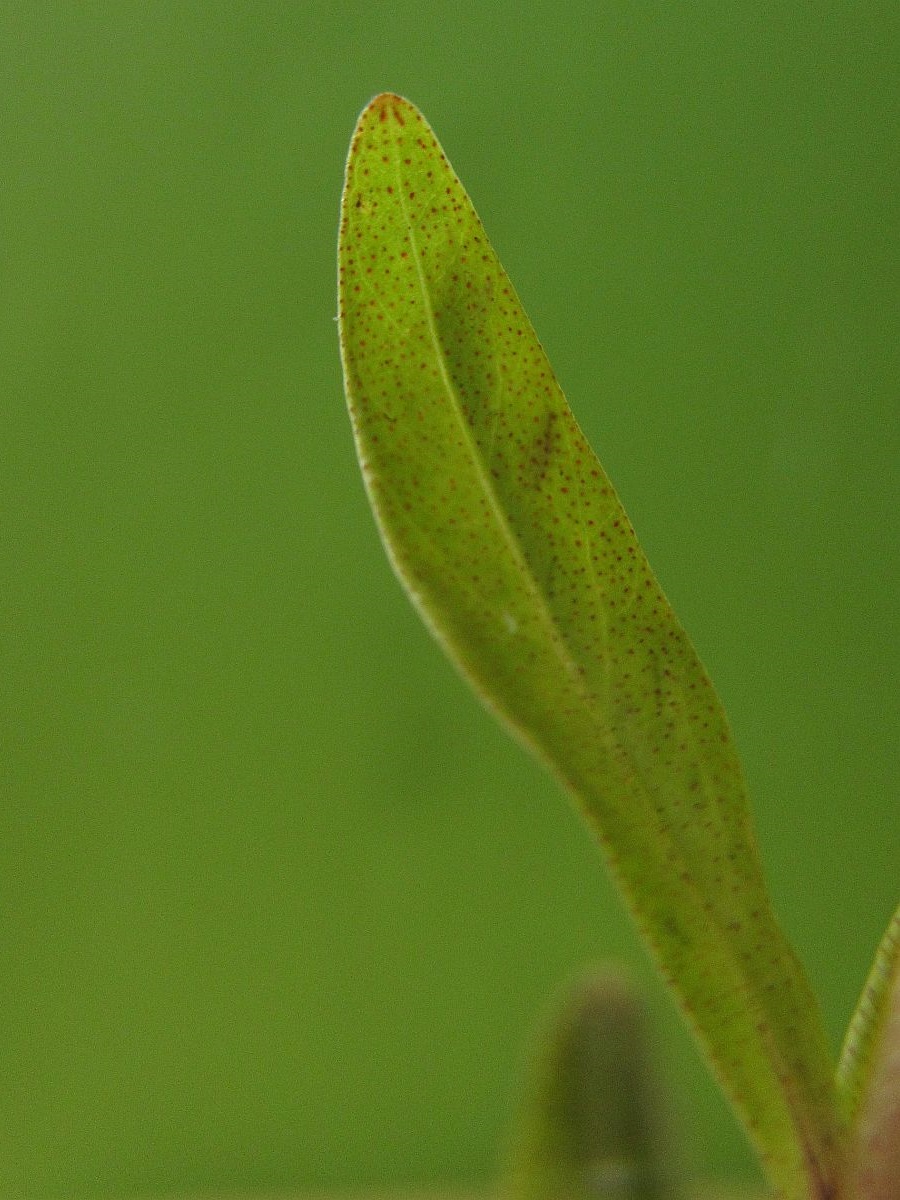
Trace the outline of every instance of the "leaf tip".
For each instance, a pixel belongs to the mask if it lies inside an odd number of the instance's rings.
[[[368,118],[381,123],[385,123],[391,120],[402,126],[406,124],[406,120],[415,110],[413,105],[403,97],[395,93],[389,92],[384,92],[373,98],[364,110],[360,121],[360,125]]]

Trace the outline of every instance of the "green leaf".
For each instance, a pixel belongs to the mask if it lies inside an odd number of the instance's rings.
[[[662,1090],[650,1048],[644,1010],[633,990],[619,973],[606,972],[583,980],[571,993],[537,1053],[505,1195],[511,1200],[669,1200],[681,1196],[670,1132],[662,1106]]]
[[[839,1095],[852,1131],[852,1176],[854,1187],[849,1193],[870,1200],[895,1200],[900,1194],[900,910],[898,906],[880,944],[870,973],[849,1026],[840,1058],[837,1074]]]
[[[341,344],[346,390],[365,483],[391,563],[437,640],[494,712],[555,774],[583,809],[636,918],[780,1192],[804,1200],[836,1194],[841,1148],[832,1070],[817,1009],[805,976],[771,911],[750,821],[741,772],[720,701],[647,563],[614,490],[576,423],[548,361],[463,189],[421,113],[405,99],[388,94],[377,97],[360,116],[347,163],[339,247]]]

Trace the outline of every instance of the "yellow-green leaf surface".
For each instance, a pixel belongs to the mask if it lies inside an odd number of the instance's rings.
[[[839,1091],[852,1131],[853,1195],[868,1200],[896,1200],[900,1195],[900,911],[899,907],[889,924],[878,950],[869,976],[850,1024],[842,1051],[837,1074]]]
[[[360,117],[347,163],[339,249],[341,342],[346,389],[364,478],[388,554],[413,601],[445,650],[496,714],[546,763],[580,804],[634,913],[781,1194],[804,1199],[834,1194],[840,1154],[833,1076],[813,995],[770,909],[750,822],[741,773],[720,702],[646,561],[617,497],[572,415],[539,342],[461,184],[418,109],[388,93],[373,100]]]

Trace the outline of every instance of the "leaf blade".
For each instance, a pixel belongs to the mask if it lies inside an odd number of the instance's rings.
[[[838,1094],[846,1113],[853,1139],[852,1164],[853,1194],[871,1200],[890,1200],[900,1194],[900,910],[898,906],[891,919],[877,951],[871,970],[848,1028],[837,1070]]]
[[[340,328],[347,395],[366,486],[391,561],[421,614],[453,660],[500,719],[545,762],[577,800],[600,839],[618,882],[777,1185],[789,1196],[826,1195],[835,1184],[841,1152],[830,1065],[812,993],[769,905],[736,756],[721,703],[650,569],[615,493],[578,427],[533,331],[462,187],[422,115],[406,101],[386,93],[364,110],[351,146],[343,199],[340,253]]]

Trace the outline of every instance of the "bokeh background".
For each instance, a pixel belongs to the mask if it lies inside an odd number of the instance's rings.
[[[488,1186],[502,1159],[529,1039],[563,981],[591,962],[620,959],[646,989],[692,1172],[752,1182],[756,1176],[740,1135],[655,979],[581,826],[551,781],[493,726],[428,639],[387,568],[362,492],[342,397],[334,318],[337,213],[344,157],[357,112],[376,91],[400,90],[424,110],[471,193],[586,430],[615,481],[655,567],[722,692],[743,754],[776,904],[807,963],[836,1045],[896,895],[900,864],[897,771],[898,166],[900,9],[889,0],[724,4],[296,1],[31,3],[0,7],[0,257],[0,472],[3,588],[0,600],[0,1195],[39,1200],[201,1192]]]

